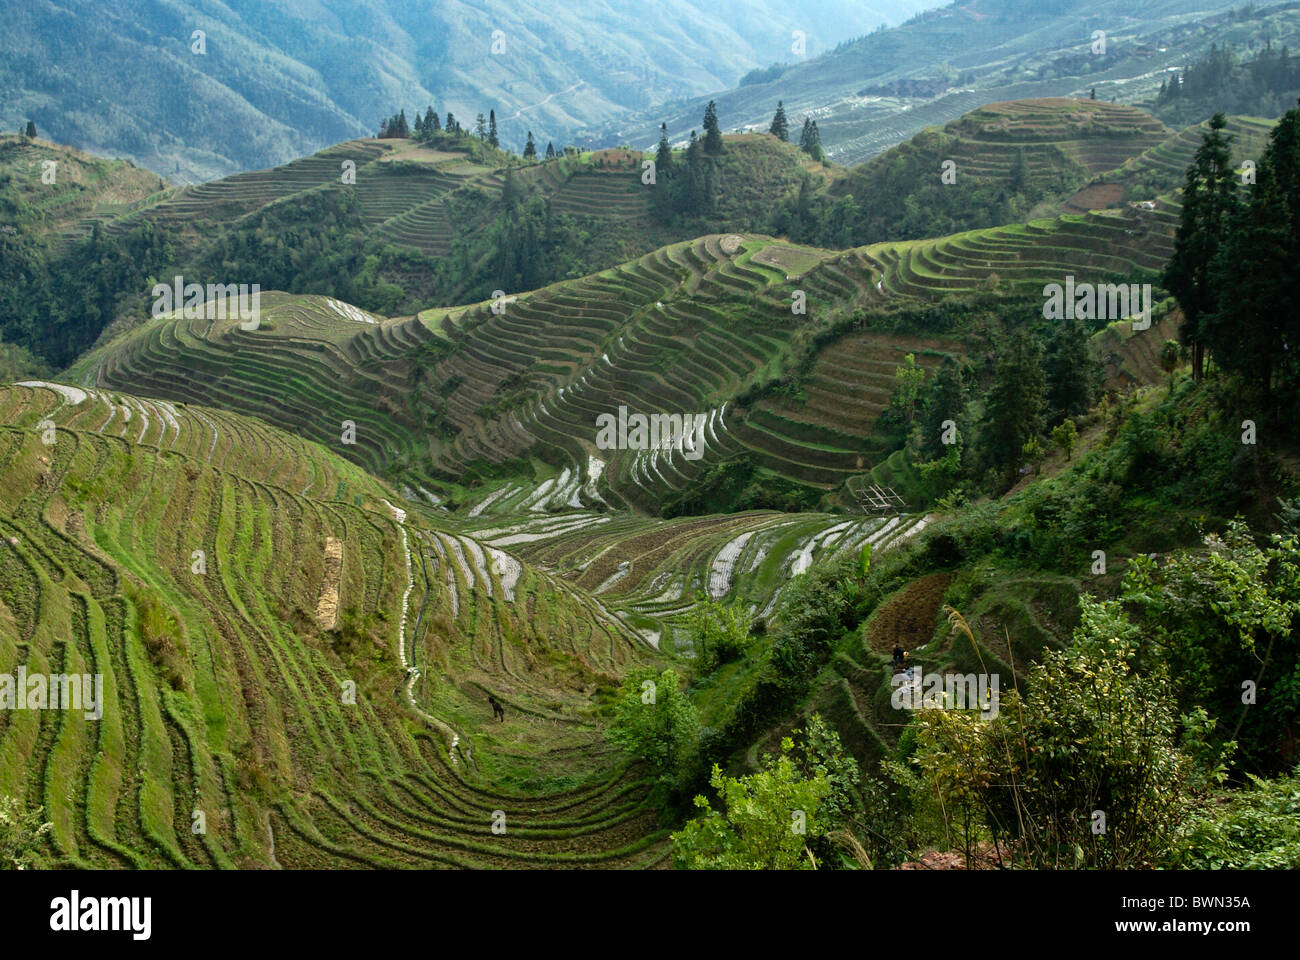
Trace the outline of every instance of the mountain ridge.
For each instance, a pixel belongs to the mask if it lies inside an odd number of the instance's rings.
[[[39,130],[98,152],[126,153],[156,172],[187,183],[272,165],[335,142],[375,132],[381,109],[394,102],[421,112],[430,103],[469,122],[495,108],[505,141],[520,147],[529,128],[545,139],[564,139],[572,127],[659,98],[718,88],[774,58],[801,26],[813,51],[824,34],[829,43],[916,10],[925,0],[890,0],[870,7],[833,0],[833,18],[820,16],[824,3],[708,3],[674,0],[659,5],[653,31],[641,17],[616,5],[586,12],[536,1],[477,5],[367,0],[358,5],[233,2],[215,6],[183,0],[65,0],[34,0],[13,10],[0,46],[1,125],[14,128],[34,118]],[[68,72],[79,64],[75,85]]]

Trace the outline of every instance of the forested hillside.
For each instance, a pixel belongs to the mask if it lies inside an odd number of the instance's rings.
[[[1300,59],[1284,44],[1276,50],[1271,42],[1254,57],[1243,56],[1231,48],[1212,45],[1207,56],[1164,81],[1154,101],[1153,112],[1168,123],[1197,122],[1216,111],[1266,117],[1276,116],[1290,107],[1300,94]]]

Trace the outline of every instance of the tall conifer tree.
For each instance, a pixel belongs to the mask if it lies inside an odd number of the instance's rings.
[[[717,117],[715,102],[711,100],[708,104],[704,115],[703,124],[704,131],[703,148],[706,153],[716,155],[722,152],[722,139]]]
[[[778,101],[778,106],[770,127],[768,131],[783,141],[788,141],[789,135],[788,124],[782,101]]]
[[[1231,136],[1224,133],[1227,118],[1220,112],[1214,116],[1188,170],[1183,192],[1180,225],[1175,235],[1174,250],[1161,282],[1177,299],[1185,317],[1180,338],[1190,348],[1193,377],[1199,381],[1203,375],[1205,342],[1201,327],[1201,318],[1217,309],[1216,291],[1210,276],[1210,264],[1227,238],[1231,217],[1237,204],[1235,172],[1231,163]]]

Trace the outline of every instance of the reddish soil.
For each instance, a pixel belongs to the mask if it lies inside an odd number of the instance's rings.
[[[898,870],[962,870],[967,869],[965,853],[954,851],[937,851],[931,850],[921,855],[917,861],[910,861],[897,866]],[[998,869],[1001,865],[992,844],[985,842],[979,842],[973,851],[971,869],[981,870]]]
[[[1123,194],[1123,187],[1119,184],[1097,184],[1078,191],[1065,202],[1066,208],[1079,212],[1086,212],[1091,210],[1110,209],[1119,207]]]
[[[906,650],[912,650],[930,641],[934,633],[936,620],[943,596],[952,579],[951,573],[937,573],[913,581],[887,601],[871,621],[865,641],[869,649],[889,655],[896,644]]]

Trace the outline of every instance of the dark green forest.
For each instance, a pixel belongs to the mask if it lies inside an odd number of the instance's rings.
[[[1274,50],[1270,43],[1253,58],[1243,58],[1237,51],[1213,44],[1207,56],[1163,82],[1152,108],[1153,113],[1172,126],[1198,122],[1215,112],[1266,117],[1278,116],[1292,104],[1300,93],[1300,56],[1292,55],[1286,46]]]

